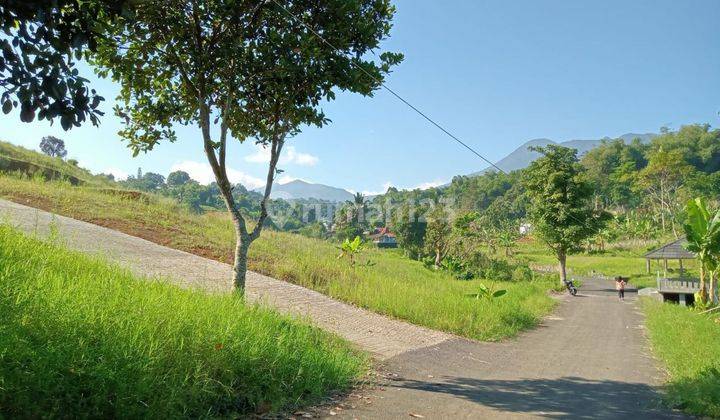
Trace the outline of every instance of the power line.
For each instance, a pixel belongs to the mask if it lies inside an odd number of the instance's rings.
[[[500,172],[504,174],[506,173],[495,164],[486,158],[481,154],[431,118],[403,97],[356,63],[354,61],[350,61],[352,65],[361,71],[407,106],[459,144]],[[298,16],[294,14],[283,5],[276,0],[271,1],[282,9],[294,20],[299,23],[316,36],[316,37],[329,46],[339,54],[344,56],[343,52],[328,41]]]
[[[351,64],[368,76],[375,82],[389,92],[399,100],[452,139],[497,170],[501,173],[507,175],[507,173],[500,168],[466,143],[453,134],[431,118],[403,97],[356,63],[351,60]],[[342,51],[327,40],[303,20],[289,10],[277,0],[271,1],[286,12],[285,13],[312,33],[316,37],[336,51],[339,55],[344,56]],[[581,224],[586,224],[586,221],[582,221],[578,218],[571,215],[571,217]]]

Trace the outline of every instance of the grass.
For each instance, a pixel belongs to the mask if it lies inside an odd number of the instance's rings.
[[[644,298],[643,308],[647,318],[646,323],[654,352],[666,365],[670,375],[670,380],[667,386],[666,401],[669,405],[697,416],[720,417],[720,318],[716,315],[712,316],[700,314],[687,308],[670,304],[664,304]]]
[[[650,245],[649,249],[643,248],[594,254],[578,254],[569,256],[567,263],[570,276],[574,275],[583,276],[593,273],[613,277],[617,276],[630,277],[631,284],[639,288],[654,287],[656,283],[657,272],[663,273],[663,269],[658,262],[653,262],[650,273],[646,273],[646,260],[641,256],[654,247]],[[518,257],[528,262],[532,265],[539,266],[543,268],[556,268],[557,260],[540,244],[536,242],[525,242],[518,248]],[[687,276],[697,276],[696,263],[693,259],[684,263]],[[679,266],[678,261],[668,261],[668,276],[678,276]]]
[[[0,332],[0,417],[51,418],[127,418],[232,417],[290,408],[316,400],[331,391],[347,388],[366,370],[367,360],[338,338],[260,306],[246,306],[241,298],[231,295],[212,295],[181,289],[162,282],[140,281],[124,269],[21,234],[5,225],[0,225]]]
[[[528,282],[495,282],[495,287],[509,290],[506,296],[491,302],[473,299],[470,295],[477,293],[481,283],[489,285],[493,280],[459,281],[446,272],[436,272],[393,251],[370,249],[364,251],[359,261],[371,260],[375,266],[351,268],[345,261],[337,260],[338,251],[332,243],[286,233],[266,230],[250,249],[249,269],[313,289],[345,302],[431,328],[446,331],[479,340],[499,340],[535,326],[553,308],[555,301],[547,293],[556,283],[547,280]],[[54,182],[48,183],[0,176],[0,195],[22,204],[28,204],[71,217],[109,227],[171,247],[226,262],[231,262],[234,237],[230,222],[224,213],[192,214],[168,201],[155,197],[148,201],[133,200],[126,197],[105,194],[101,191]]]
[[[5,165],[10,165],[25,173],[47,170],[69,177],[77,179],[84,183],[102,186],[106,186],[110,184],[108,180],[103,177],[93,175],[85,169],[71,164],[58,157],[50,157],[32,150],[6,142],[0,141],[0,169]]]

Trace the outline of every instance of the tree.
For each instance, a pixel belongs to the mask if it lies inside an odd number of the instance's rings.
[[[451,240],[452,226],[449,219],[449,215],[442,205],[438,204],[427,216],[427,227],[424,240],[426,248],[434,257],[434,265],[436,269],[440,267],[442,261],[449,249]]]
[[[132,0],[8,0],[0,4],[0,25],[6,36],[1,40],[2,56],[0,60],[0,87],[4,88],[0,100],[3,112],[7,115],[14,108],[20,108],[20,120],[28,123],[35,119],[52,121],[59,117],[62,128],[66,130],[79,125],[88,119],[96,126],[102,113],[97,109],[103,98],[87,86],[88,81],[79,74],[74,61],[81,58],[84,51],[95,51],[99,39],[105,35],[106,24],[120,14],[132,15]]]
[[[63,140],[53,136],[46,136],[41,139],[40,146],[41,151],[47,155],[52,157],[56,157],[63,158],[67,155],[67,151]]]
[[[605,212],[594,208],[592,204],[593,191],[590,185],[583,177],[584,168],[579,164],[576,150],[555,145],[544,147],[532,147],[542,155],[524,171],[523,182],[530,200],[529,216],[533,226],[533,231],[554,252],[559,264],[561,282],[567,281],[566,264],[567,255],[577,251],[583,241],[597,233],[606,223],[610,216]]]
[[[191,180],[191,179],[188,173],[183,171],[178,170],[170,173],[167,178],[167,185],[170,187],[174,187],[181,186],[185,184]]]
[[[414,206],[406,202],[401,205],[393,214],[391,220],[391,227],[396,236],[399,246],[403,248],[408,256],[416,259],[420,257],[424,246],[424,241],[427,224],[425,220],[422,220],[421,216]]]
[[[720,210],[716,211],[714,215],[708,210],[705,200],[701,198],[697,198],[688,202],[686,206],[687,217],[683,226],[688,242],[687,249],[696,254],[700,264],[700,299],[704,303],[708,302],[708,290],[706,282],[707,273],[710,275],[710,297],[713,303],[717,303],[718,299],[717,292],[717,272],[720,256]]]
[[[682,153],[677,150],[665,151],[661,147],[650,155],[648,165],[639,174],[640,184],[644,189],[650,199],[655,203],[656,211],[660,218],[662,231],[666,233],[667,223],[667,216],[671,217],[673,231],[676,237],[674,217],[672,218],[676,201],[676,193],[683,184],[685,179],[694,172],[694,168],[685,162]]]
[[[268,203],[273,183],[280,170],[277,166],[285,142],[298,133],[304,125],[322,126],[330,122],[319,108],[322,100],[333,100],[337,89],[369,95],[378,88],[391,67],[401,61],[402,55],[387,52],[379,55],[379,63],[368,58],[389,34],[394,9],[389,0],[327,0],[320,4],[315,0],[278,1],[238,0],[171,0],[162,2],[139,2],[133,19],[118,18],[113,24],[113,36],[102,39],[93,62],[101,67],[100,76],[111,75],[122,87],[116,112],[126,122],[121,134],[135,154],[152,150],[160,141],[175,141],[174,124],[193,125],[199,128],[205,154],[233,222],[237,241],[234,256],[233,282],[236,290],[244,291],[249,246],[259,237],[268,217]],[[270,157],[259,215],[253,226],[249,226],[234,197],[226,166],[227,138],[254,142],[270,149]]]

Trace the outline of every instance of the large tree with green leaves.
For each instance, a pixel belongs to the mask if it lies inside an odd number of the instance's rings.
[[[568,255],[579,250],[583,241],[597,233],[609,219],[609,214],[594,207],[592,202],[593,190],[591,186],[584,178],[584,168],[579,164],[576,150],[555,145],[531,148],[542,155],[529,166],[524,172],[523,180],[530,202],[528,214],[532,222],[534,234],[548,245],[558,259],[561,282],[567,281],[566,264]]]
[[[394,9],[389,0],[207,0],[169,0],[161,2],[142,2],[137,5],[133,19],[118,19],[113,30],[115,36],[100,41],[95,59],[102,76],[111,75],[122,87],[116,112],[126,123],[121,135],[135,154],[150,150],[161,141],[175,141],[175,124],[194,125],[199,129],[200,142],[234,224],[237,238],[233,279],[236,290],[244,290],[249,245],[259,237],[268,216],[268,203],[273,183],[280,170],[277,166],[285,142],[307,125],[322,126],[330,122],[320,108],[322,101],[334,99],[337,89],[371,96],[394,64],[400,63],[401,55],[386,52],[374,57],[380,42],[389,35]],[[228,143],[231,137],[241,142],[252,141],[270,150],[270,157],[259,217],[250,225],[234,197],[226,166]]]

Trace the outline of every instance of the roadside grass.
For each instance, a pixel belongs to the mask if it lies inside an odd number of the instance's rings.
[[[0,225],[0,403],[0,418],[159,418],[234,417],[292,408],[316,401],[330,392],[347,388],[363,375],[368,366],[367,359],[339,338],[260,306],[248,306],[235,295],[214,295],[182,289],[162,282],[138,279],[125,270],[100,260],[67,250],[55,243],[41,241],[24,235],[6,225]]]
[[[479,340],[499,340],[535,326],[554,307],[555,301],[547,292],[556,286],[555,281],[494,282],[490,280],[459,281],[446,272],[427,269],[420,263],[385,250],[365,249],[360,257],[360,263],[369,260],[376,264],[371,267],[351,267],[344,261],[337,259],[338,251],[332,243],[287,233],[266,230],[250,249],[249,269],[313,289],[337,299],[380,313],[406,320],[413,323]],[[105,194],[100,191],[56,182],[41,182],[0,176],[0,195],[14,201],[119,230],[164,245],[228,263],[232,261],[234,238],[231,222],[224,213],[192,214],[168,200],[154,196],[148,201],[133,200],[126,197]],[[470,296],[478,292],[481,284],[508,290],[506,295],[493,301],[476,300]]]
[[[720,418],[720,342],[720,315],[703,315],[679,305],[665,304],[649,299],[643,299],[643,309],[646,315],[646,324],[654,352],[667,366],[670,376],[665,398],[668,405],[694,415]]]

